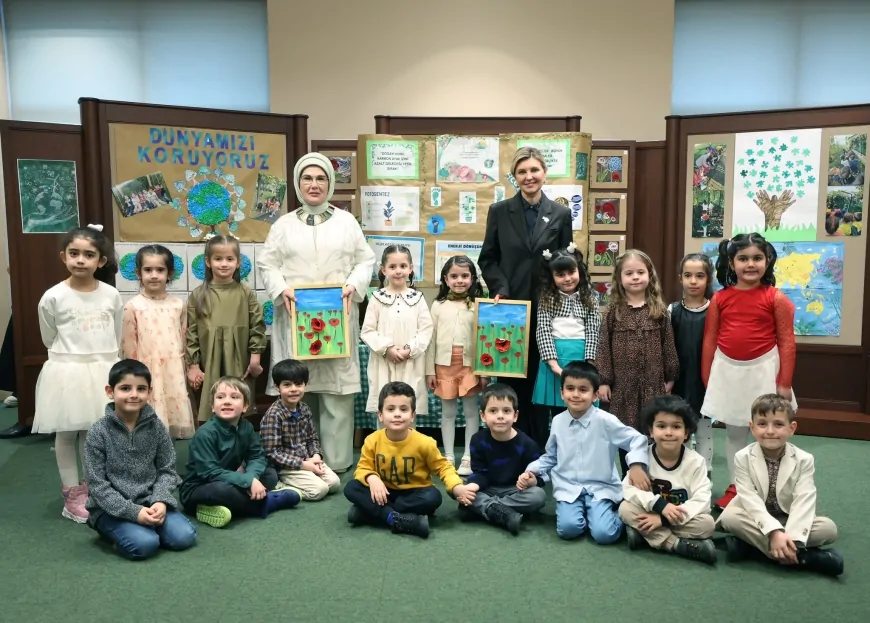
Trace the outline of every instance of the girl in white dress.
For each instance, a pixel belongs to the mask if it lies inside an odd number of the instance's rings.
[[[411,251],[404,245],[391,245],[384,250],[379,273],[381,288],[374,292],[368,305],[360,337],[370,347],[370,358],[368,366],[369,390],[366,412],[378,412],[378,397],[381,389],[387,382],[404,381],[414,389],[417,399],[416,413],[428,415],[428,393],[425,380],[425,353],[432,337],[433,323],[422,293],[413,287],[413,269]]]
[[[89,516],[84,506],[88,496],[87,484],[80,483],[76,447],[77,438],[82,459],[86,434],[92,423],[103,416],[108,399],[105,390],[110,369],[118,360],[122,321],[122,300],[117,290],[101,280],[112,278],[117,271],[117,262],[112,245],[102,233],[102,226],[90,225],[86,228],[74,228],[63,237],[60,257],[70,274],[69,278],[49,289],[41,298],[38,308],[39,325],[43,342],[48,350],[48,360],[43,366],[37,381],[35,411],[32,433],[56,433],[55,454],[61,480],[64,505],[62,516],[83,524]]]
[[[185,362],[186,306],[184,301],[167,293],[167,283],[173,279],[175,272],[173,253],[163,245],[152,244],[140,248],[136,256],[136,273],[140,281],[141,291],[124,305],[121,349],[124,357],[139,360],[149,368],[152,376],[152,392],[149,402],[174,439],[189,439],[194,433],[193,411],[187,389]]]

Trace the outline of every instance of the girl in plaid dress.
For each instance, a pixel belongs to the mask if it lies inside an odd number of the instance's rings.
[[[537,331],[536,335],[541,357],[533,397],[533,403],[558,408],[563,411],[566,407],[561,395],[561,369],[571,361],[593,361],[597,355],[600,321],[598,305],[593,296],[592,289],[582,254],[572,241],[566,249],[553,252],[544,251],[540,281],[542,285],[537,316]]]

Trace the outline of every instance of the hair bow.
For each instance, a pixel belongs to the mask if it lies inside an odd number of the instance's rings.
[[[101,232],[103,231],[103,225],[99,224],[88,224],[86,228],[91,229]]]
[[[573,241],[566,247],[566,251],[572,254],[576,252],[577,248],[575,243]]]
[[[550,249],[544,249],[542,253],[544,259],[549,260],[552,258],[552,253],[548,250]]]

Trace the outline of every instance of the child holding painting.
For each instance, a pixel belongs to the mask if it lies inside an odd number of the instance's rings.
[[[471,368],[474,351],[474,301],[484,293],[473,261],[465,255],[450,257],[442,268],[440,289],[437,297],[431,308],[433,327],[431,347],[426,350],[426,379],[428,387],[442,400],[441,430],[445,457],[451,464],[455,464],[454,448],[456,419],[458,412],[458,398],[462,400],[465,419],[465,448],[458,471],[460,477],[472,474],[470,446],[472,435],[479,429],[478,414],[478,395],[489,382],[489,378],[474,375]]]
[[[391,382],[402,381],[413,387],[419,403],[417,413],[428,414],[428,394],[425,381],[425,362],[424,355],[432,337],[433,323],[422,293],[413,287],[413,264],[410,250],[405,245],[390,245],[383,252],[379,275],[381,288],[373,293],[367,308],[360,337],[371,349],[368,367],[369,389],[366,412],[378,411],[378,397],[383,386]]]

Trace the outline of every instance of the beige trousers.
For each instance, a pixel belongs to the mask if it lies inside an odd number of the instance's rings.
[[[328,467],[324,464],[324,474],[320,476],[310,471],[302,469],[298,470],[285,469],[278,471],[279,483],[275,490],[291,488],[299,492],[302,500],[313,501],[325,498],[328,494],[337,492],[340,488],[340,481],[338,476]]]
[[[312,393],[305,396],[304,400],[311,410],[324,454],[323,459],[329,465],[338,473],[342,473],[346,471],[353,465],[354,411],[354,394],[340,395],[320,393]]]
[[[698,515],[681,525],[667,527],[663,526],[650,533],[640,533],[652,548],[670,550],[676,546],[677,539],[681,538],[694,539],[706,539],[712,536],[714,529],[714,521],[711,515],[706,513]],[[633,528],[637,529],[638,523],[637,515],[648,514],[643,508],[631,502],[623,500],[619,508],[619,515],[623,522]]]
[[[770,551],[769,536],[762,533],[748,512],[738,505],[731,503],[725,509],[720,516],[718,522],[722,529],[745,542],[752,545],[770,558]],[[816,516],[813,521],[806,543],[806,547],[818,547],[830,544],[836,541],[838,534],[837,528],[833,521],[826,517]],[[784,526],[788,516],[777,517]]]

